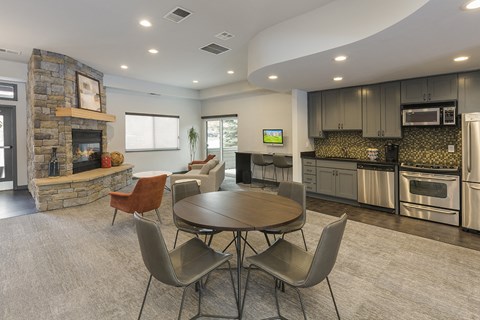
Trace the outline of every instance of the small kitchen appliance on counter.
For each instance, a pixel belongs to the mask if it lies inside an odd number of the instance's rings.
[[[385,161],[388,162],[392,162],[397,163],[399,158],[398,159],[399,151],[399,145],[390,143],[389,143],[385,145]]]
[[[374,161],[378,159],[378,149],[376,148],[368,148],[367,150],[367,154],[368,158],[372,161]]]

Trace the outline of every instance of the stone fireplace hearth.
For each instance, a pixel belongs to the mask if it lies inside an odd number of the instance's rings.
[[[131,183],[132,166],[127,165],[114,170],[104,169],[98,169],[100,161],[95,164],[91,161],[86,170],[95,169],[87,175],[83,172],[78,174],[83,176],[75,177],[82,169],[78,170],[78,162],[79,156],[77,152],[78,144],[73,145],[73,133],[80,129],[98,133],[99,140],[94,152],[87,156],[91,158],[100,157],[102,150],[107,151],[107,127],[106,123],[110,117],[98,117],[98,112],[82,109],[79,117],[69,114],[59,116],[59,110],[77,109],[78,104],[76,80],[76,74],[80,73],[98,81],[100,85],[101,114],[106,115],[106,100],[102,73],[70,57],[60,54],[37,49],[34,49],[28,66],[27,99],[28,108],[27,113],[27,173],[29,182],[28,187],[36,202],[37,208],[43,211],[87,203],[106,195],[110,190],[117,190]],[[53,148],[56,148],[60,177],[48,177],[48,168]],[[78,181],[86,185],[78,185]],[[88,113],[93,114],[91,118]]]

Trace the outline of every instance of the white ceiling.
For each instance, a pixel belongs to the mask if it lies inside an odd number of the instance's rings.
[[[389,26],[380,17],[390,16],[376,6],[387,0],[362,0],[373,14],[365,15],[365,24],[354,23],[339,13],[337,18],[338,23],[350,25],[351,30],[363,29],[379,19],[377,26],[385,25],[384,31],[375,32],[363,39],[325,50],[263,63],[261,67],[249,70],[247,56],[250,42],[264,32],[279,30],[278,24],[301,18],[334,4],[344,6],[359,0],[301,0],[297,1],[277,0],[184,0],[180,1],[164,0],[84,0],[80,1],[52,0],[25,0],[3,3],[0,13],[0,48],[21,51],[20,55],[0,52],[0,59],[27,62],[34,47],[67,55],[105,73],[191,89],[204,89],[248,79],[254,85],[278,91],[287,91],[294,88],[310,91],[315,90],[466,70],[480,69],[480,11],[466,12],[459,9],[467,0],[432,0],[409,16]],[[179,24],[167,20],[162,17],[178,6],[194,13]],[[228,52],[218,55],[207,53],[198,49],[213,42],[229,48]],[[285,32],[284,51],[298,47],[299,35],[292,32]],[[332,57],[338,53],[348,54],[349,58],[344,64],[332,63]],[[463,63],[453,63],[451,58],[460,54],[470,55],[470,59]],[[216,34],[226,31],[235,36],[226,41],[215,38]],[[330,38],[341,37],[333,27],[321,32]],[[142,19],[149,19],[154,25],[146,30],[137,23]],[[332,83],[333,75],[342,75],[345,79],[340,83]],[[279,79],[273,82],[265,78],[272,73],[279,75]],[[146,51],[152,47],[160,52],[154,56]],[[427,0],[407,0],[420,6]],[[119,69],[122,64],[129,65],[129,70]],[[235,74],[229,76],[226,70],[235,70]],[[309,41],[305,36],[304,45]],[[191,81],[198,80],[198,85]]]

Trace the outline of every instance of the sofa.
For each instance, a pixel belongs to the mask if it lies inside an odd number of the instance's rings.
[[[173,184],[178,180],[185,179],[197,179],[201,181],[200,188],[202,193],[218,191],[225,177],[225,162],[221,162],[217,159],[213,159],[204,164],[192,164],[192,169],[184,174],[172,174],[170,177],[170,183]]]

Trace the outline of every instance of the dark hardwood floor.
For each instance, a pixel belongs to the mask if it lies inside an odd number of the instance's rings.
[[[480,251],[480,233],[468,232],[459,227],[451,226],[424,220],[416,219],[356,206],[318,199],[311,197],[307,197],[307,209],[339,217],[343,212],[347,213],[349,219],[355,221],[410,234],[434,240]]]
[[[15,191],[11,190],[5,191],[0,191],[0,219],[9,218],[21,215],[34,213],[37,212],[35,205],[35,202],[28,190],[19,190]]]

